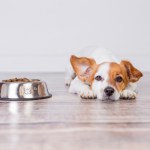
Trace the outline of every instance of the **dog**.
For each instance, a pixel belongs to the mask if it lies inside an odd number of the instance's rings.
[[[70,57],[70,62],[68,62],[68,64],[66,68],[65,83],[70,86],[69,88],[69,92],[72,93],[78,94],[81,98],[86,99],[94,99],[105,100],[107,99],[111,100],[126,99],[135,99],[137,94],[136,90],[137,88],[137,83],[142,76],[143,76],[142,72],[133,66],[131,62],[124,60],[120,60],[115,57],[111,52],[103,48],[95,47],[88,47],[77,52]]]

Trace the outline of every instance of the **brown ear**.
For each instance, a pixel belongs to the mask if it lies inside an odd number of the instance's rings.
[[[96,71],[98,66],[95,61],[94,59],[83,57],[77,57],[73,55],[72,55],[70,59],[70,61],[75,72],[79,79],[90,84],[91,81],[93,76],[94,76],[94,74]]]
[[[131,82],[135,82],[139,80],[143,75],[140,71],[133,66],[129,61],[123,60],[122,62],[121,60],[121,65],[122,65],[126,72],[127,77],[130,83]]]

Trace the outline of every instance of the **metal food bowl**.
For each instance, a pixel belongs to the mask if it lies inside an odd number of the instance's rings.
[[[9,79],[6,83],[6,80],[0,82],[0,100],[33,100],[49,98],[52,96],[49,92],[47,86],[47,85],[44,81],[36,80],[38,79],[34,79],[29,82],[9,82]]]

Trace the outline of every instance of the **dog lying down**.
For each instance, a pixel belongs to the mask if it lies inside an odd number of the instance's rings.
[[[140,71],[131,64],[131,62],[124,60],[121,61],[116,58],[113,54],[105,49],[101,48],[88,47],[76,53],[70,57],[70,61],[67,66],[66,69],[65,83],[70,86],[69,88],[69,92],[72,93],[78,94],[81,98],[88,99],[94,99],[96,98],[102,100],[111,99],[109,100],[128,99],[135,99],[137,94],[136,92],[137,84],[139,80],[143,75]]]

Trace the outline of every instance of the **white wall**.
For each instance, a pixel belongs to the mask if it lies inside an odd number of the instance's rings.
[[[144,71],[150,71],[149,63],[150,65],[150,1],[148,0],[6,0],[1,0],[0,3],[0,72],[19,71],[28,71],[26,72],[35,71],[64,71],[65,60],[67,55],[71,50],[83,47],[89,45],[101,45],[113,51],[122,58],[131,60],[135,65]]]

